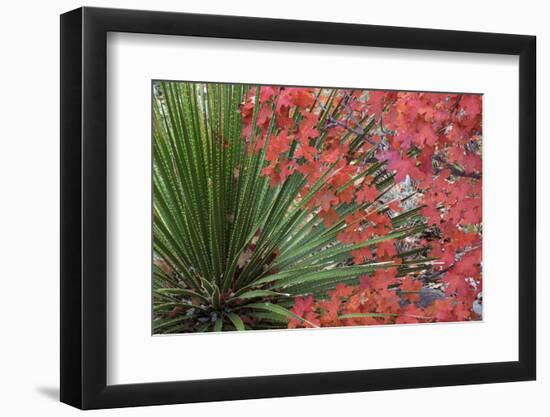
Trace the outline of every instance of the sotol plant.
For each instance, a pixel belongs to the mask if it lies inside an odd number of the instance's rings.
[[[338,143],[349,149],[347,165],[354,168],[343,185],[334,185],[334,174],[343,167],[340,160],[327,162],[313,180],[298,169],[278,174],[278,181],[272,181],[265,174],[268,144],[280,139],[282,130],[276,116],[280,107],[276,88],[268,101],[261,97],[262,88],[241,85],[159,82],[154,85],[153,114],[153,205],[154,261],[153,328],[155,333],[165,333],[286,328],[289,320],[298,321],[307,327],[316,327],[315,323],[290,311],[296,297],[312,295],[320,300],[339,283],[357,284],[361,276],[377,270],[397,269],[399,275],[427,269],[430,261],[422,250],[404,252],[392,258],[376,256],[378,244],[388,241],[395,242],[418,234],[425,229],[415,206],[391,218],[390,227],[363,241],[343,243],[337,236],[349,228],[355,213],[384,213],[392,208],[389,196],[394,185],[393,178],[373,156],[376,148],[365,140],[365,134],[376,128],[373,118],[358,120],[358,129],[347,129],[338,139]],[[334,105],[316,106],[307,104],[310,112],[316,111],[316,137],[307,138],[308,146],[323,153],[331,130],[326,128],[338,115]],[[333,218],[328,222],[322,207],[323,192],[330,189],[333,196],[367,179],[376,195],[367,200],[331,201],[330,208]],[[298,167],[307,156],[296,154],[298,133],[281,152]],[[297,110],[288,114],[287,125],[298,125],[309,116],[307,112]],[[358,264],[351,255],[363,249],[371,250],[374,256]],[[249,127],[243,135],[243,105],[247,101],[249,108]],[[336,100],[336,90],[323,92],[329,100]]]

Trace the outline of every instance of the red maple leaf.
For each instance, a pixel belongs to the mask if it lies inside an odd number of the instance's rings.
[[[281,154],[288,152],[290,148],[290,144],[292,140],[292,137],[288,135],[286,131],[282,131],[278,136],[275,136],[270,139],[269,140],[266,152],[266,159],[269,161],[274,161],[278,159]]]
[[[292,100],[295,105],[301,108],[309,108],[313,103],[315,98],[313,93],[311,89],[307,88],[292,88],[291,91]]]
[[[293,102],[292,101],[291,90],[288,88],[282,88],[276,101],[276,109],[277,113],[281,112],[283,108],[287,108],[291,106]]]
[[[327,228],[332,226],[333,225],[339,220],[339,216],[337,212],[332,207],[325,211],[324,210],[319,213],[319,216],[323,219],[324,223]]]
[[[272,86],[262,86],[260,89],[260,103],[263,103],[271,99],[275,94],[277,90],[277,88]]]
[[[416,279],[406,276],[402,281],[400,288],[400,291],[404,292],[403,297],[405,299],[412,302],[415,302],[420,300],[419,292],[422,287],[422,282]]]
[[[397,313],[400,309],[400,298],[395,291],[385,289],[378,292],[377,305],[378,303],[378,311],[382,313],[388,313],[393,314]],[[384,321],[390,321],[392,317],[388,316],[388,318]]]
[[[314,160],[317,154],[317,149],[314,147],[307,145],[303,145],[303,144],[298,147],[298,148],[295,154],[296,157],[299,158],[303,157],[307,160],[306,161],[310,162]]]
[[[267,125],[273,115],[273,112],[271,106],[265,105],[263,105],[260,109],[258,113],[257,120],[257,124],[261,126],[263,125]]]
[[[370,287],[377,290],[387,289],[389,285],[397,284],[396,272],[398,271],[394,268],[390,268],[388,269],[377,269],[370,281]]]
[[[463,255],[457,262],[454,269],[456,272],[461,274],[465,276],[477,276],[480,270],[479,264],[481,263],[481,250],[482,249],[478,248],[467,253]]]
[[[432,309],[434,318],[439,322],[445,322],[454,321],[455,317],[453,313],[453,301],[450,299],[439,299],[433,302]]]
[[[296,162],[292,160],[285,160],[279,164],[280,170],[280,179],[281,183],[283,182],[295,171],[296,167]]]
[[[356,193],[356,202],[360,204],[360,203],[367,202],[373,202],[376,197],[377,197],[379,193],[376,188],[377,187],[372,186],[372,187],[365,183]]]
[[[425,178],[425,174],[418,168],[416,164],[416,160],[411,158],[406,157],[401,157],[400,153],[396,151],[389,150],[381,154],[381,159],[387,160],[387,166],[388,170],[392,171],[396,171],[395,178],[395,182],[400,182],[404,180],[408,176],[417,180],[421,180]]]
[[[370,249],[368,247],[365,247],[351,251],[351,255],[353,256],[355,265],[356,264],[362,264],[368,260],[372,257],[372,253]]]
[[[475,117],[481,113],[482,103],[482,96],[471,94],[463,95],[460,101],[460,105],[464,110],[469,117]]]
[[[397,253],[394,243],[390,240],[387,240],[377,244],[377,248],[376,255],[377,253],[377,258],[390,258],[396,255]]]
[[[333,190],[327,189],[320,193],[316,196],[316,201],[318,205],[320,205],[321,209],[326,211],[330,209],[333,204],[337,204],[339,200],[338,199],[335,194]]]

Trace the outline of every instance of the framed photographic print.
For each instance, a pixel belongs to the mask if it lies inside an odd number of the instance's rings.
[[[129,10],[82,8],[61,15],[61,401],[85,409],[533,380],[536,374],[535,327],[535,38],[531,36]]]

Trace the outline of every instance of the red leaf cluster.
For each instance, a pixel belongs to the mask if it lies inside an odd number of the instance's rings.
[[[482,99],[480,95],[301,88],[264,86],[251,89],[240,110],[243,120],[243,135],[252,153],[265,149],[266,167],[261,171],[275,188],[297,171],[307,180],[300,194],[304,198],[324,175],[324,185],[308,200],[307,209],[317,213],[327,228],[343,225],[336,237],[342,244],[355,244],[388,234],[392,229],[392,218],[405,211],[403,202],[398,199],[381,202],[376,175],[365,171],[374,162],[383,163],[398,187],[410,187],[431,233],[416,239],[415,243],[426,247],[430,257],[435,259],[430,273],[399,276],[397,268],[381,270],[361,278],[359,285],[339,285],[323,297],[297,297],[293,312],[316,325],[329,326],[474,320],[480,317],[473,304],[481,300],[482,184]],[[395,266],[403,261],[394,240],[386,240],[376,245],[350,251],[354,264],[363,264],[373,260],[391,260]],[[428,302],[422,299],[422,290],[436,288],[442,296]],[[338,208],[351,203],[358,207],[355,211],[341,215]],[[291,319],[288,327],[303,326],[305,322]],[[362,131],[369,120],[377,128]],[[339,318],[350,314],[364,314],[354,318]],[[358,138],[355,142],[346,139],[351,136]],[[256,100],[260,103],[254,115]]]

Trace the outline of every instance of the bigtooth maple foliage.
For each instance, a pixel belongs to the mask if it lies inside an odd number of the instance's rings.
[[[248,142],[250,153],[265,150],[265,165],[261,174],[269,178],[271,187],[282,187],[295,173],[306,179],[300,195],[308,198],[307,209],[319,216],[327,229],[340,227],[336,237],[342,245],[356,245],[343,264],[363,265],[373,261],[388,261],[389,268],[362,275],[358,284],[338,284],[323,295],[300,296],[295,299],[292,312],[304,320],[290,317],[288,327],[337,326],[475,320],[481,319],[472,305],[481,303],[482,279],[481,269],[482,215],[481,197],[482,177],[482,97],[478,95],[263,86],[251,89],[240,109],[243,121],[242,135]],[[422,226],[420,233],[404,241],[383,239],[380,243],[361,247],[362,242],[391,234],[395,226]],[[415,266],[415,254],[423,254],[432,260],[429,268]],[[256,99],[261,102],[255,115]]]

